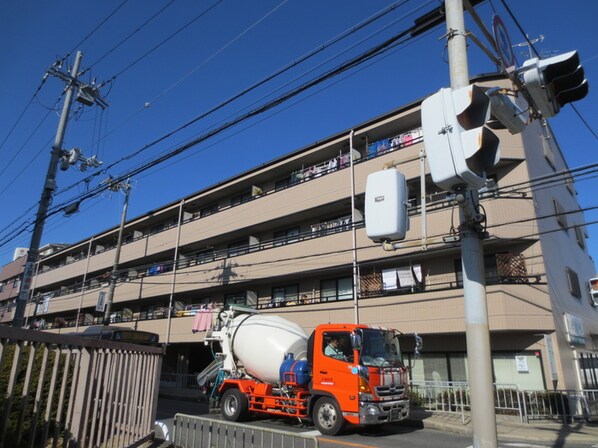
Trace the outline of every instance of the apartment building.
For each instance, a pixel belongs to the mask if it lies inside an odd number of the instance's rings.
[[[394,327],[407,334],[416,332],[424,338],[423,358],[413,365],[412,380],[466,381],[467,375],[464,310],[459,241],[455,238],[459,215],[452,196],[433,185],[423,150],[419,100],[166,205],[126,222],[111,320],[139,329],[156,332],[168,347],[164,371],[182,373],[198,371],[212,360],[208,349],[202,344],[205,327],[197,317],[223,304],[245,304],[299,322],[308,332],[321,322],[358,322]],[[495,382],[531,389],[598,387],[598,314],[585,285],[595,274],[594,264],[587,252],[583,216],[577,203],[573,176],[560,173],[568,167],[549,127],[533,122],[522,134],[514,136],[503,130],[496,131],[501,141],[501,160],[480,195],[489,237],[483,241]],[[108,290],[118,231],[116,226],[41,259],[33,285],[33,300],[26,311],[27,321],[59,332],[80,331],[87,325],[101,322],[102,313],[95,309],[101,294]],[[367,238],[364,223],[364,197],[367,174],[393,165],[406,175],[410,192],[410,231],[398,250],[387,251]],[[504,78],[486,76],[473,80],[482,85],[505,84]],[[554,183],[530,184],[530,179],[548,175],[559,176]],[[410,337],[403,342],[406,356],[413,357]]]
[[[10,324],[14,317],[15,308],[20,289],[23,272],[26,261],[27,248],[16,248],[13,257],[13,261],[3,266],[0,270],[0,324]],[[47,256],[56,251],[63,249],[69,245],[64,244],[48,244],[40,248],[40,254],[42,257]]]

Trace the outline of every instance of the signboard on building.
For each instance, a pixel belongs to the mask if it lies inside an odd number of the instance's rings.
[[[585,345],[585,336],[583,324],[582,320],[578,317],[571,314],[565,313],[564,315],[566,330],[567,332],[568,342],[573,345]]]
[[[553,382],[558,380],[558,375],[554,350],[552,338],[552,335],[544,335],[544,340],[546,349],[547,359],[549,367],[550,378]]]
[[[519,373],[528,373],[529,369],[528,365],[527,358],[526,356],[515,356],[516,366],[518,374]]]
[[[105,311],[106,299],[106,292],[100,291],[102,292],[99,292],[98,298],[95,310],[98,312],[103,312]]]

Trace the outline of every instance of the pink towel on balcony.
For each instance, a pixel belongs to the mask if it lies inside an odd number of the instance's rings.
[[[192,330],[193,333],[201,331],[205,331],[209,329],[211,325],[212,317],[212,310],[200,310],[196,313]]]

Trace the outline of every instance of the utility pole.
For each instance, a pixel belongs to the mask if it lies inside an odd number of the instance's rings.
[[[20,289],[16,305],[15,314],[12,323],[12,327],[22,327],[25,311],[30,293],[30,289],[34,271],[34,267],[39,255],[39,249],[47,211],[51,202],[56,186],[56,177],[57,167],[59,159],[62,155],[62,146],[69,116],[74,91],[76,87],[80,63],[83,55],[79,50],[75,58],[66,90],[66,95],[54,143],[52,149],[51,157],[35,221]]]
[[[466,325],[467,352],[473,432],[473,448],[497,448],[496,418],[495,413],[489,327],[486,295],[483,250],[479,234],[475,231],[473,219],[478,202],[477,191],[467,187],[461,196],[463,200],[460,204],[461,255]],[[464,23],[463,0],[445,0],[451,89],[455,90],[469,85],[465,28]]]
[[[104,312],[104,317],[103,321],[104,325],[108,325],[110,322],[110,317],[118,272],[117,274],[120,257],[124,227],[126,219],[128,204],[131,188],[129,180],[125,183],[120,182],[111,184],[109,188],[112,191],[118,191],[122,190],[124,192],[125,196],[119,229],[118,233],[117,242],[113,267],[110,278],[110,284]]]

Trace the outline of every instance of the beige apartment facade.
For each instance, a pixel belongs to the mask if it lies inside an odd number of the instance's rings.
[[[406,334],[417,333],[425,339],[422,359],[413,365],[412,380],[467,381],[464,308],[459,243],[455,238],[459,215],[452,196],[433,185],[423,150],[420,110],[420,100],[301,149],[129,221],[125,226],[112,318],[121,324],[158,333],[168,348],[164,372],[192,373],[211,362],[209,351],[202,345],[204,330],[196,316],[228,303],[242,303],[296,321],[309,332],[319,323],[357,321],[396,328]],[[503,130],[496,131],[501,141],[501,160],[480,195],[489,236],[484,242],[487,294],[495,382],[530,389],[567,389],[598,388],[598,310],[591,302],[586,281],[595,275],[595,267],[587,251],[583,215],[577,202],[573,177],[560,172],[568,168],[550,128],[534,122],[516,137]],[[102,313],[95,310],[100,293],[107,293],[117,237],[117,226],[41,259],[34,281],[33,299],[25,313],[30,324],[62,332],[81,331],[87,326],[101,321]],[[364,198],[367,175],[392,165],[405,174],[410,191],[410,231],[398,250],[387,251],[367,238],[364,222]],[[412,339],[406,335],[403,347],[407,356],[412,357]],[[475,81],[487,85],[506,82],[489,76]],[[553,182],[532,182],[542,175]]]

